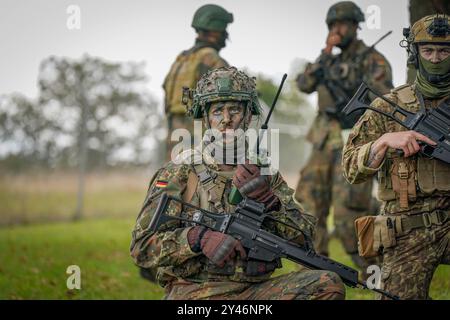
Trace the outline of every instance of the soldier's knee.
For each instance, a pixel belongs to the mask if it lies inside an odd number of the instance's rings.
[[[341,300],[345,298],[345,287],[339,276],[333,272],[306,270],[304,271],[289,273],[289,284],[296,284],[295,288],[293,288],[292,293],[294,295],[293,299],[300,300]]]
[[[318,300],[341,300],[345,299],[345,287],[340,277],[336,273],[327,271],[322,271],[321,273],[319,282],[320,284],[314,298]]]

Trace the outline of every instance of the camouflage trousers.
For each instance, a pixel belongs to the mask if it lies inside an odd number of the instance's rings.
[[[194,122],[193,118],[187,115],[183,114],[175,114],[167,113],[167,119],[168,133],[166,141],[166,161],[171,161],[171,153],[175,145],[179,143],[179,141],[172,141],[171,138],[172,132],[177,129],[186,129],[193,135]]]
[[[204,299],[219,300],[341,300],[345,298],[345,288],[339,276],[334,273],[326,271],[302,270],[303,271],[294,272],[269,279],[260,283],[238,282],[225,281],[196,283],[185,281],[178,281],[166,288],[166,294],[165,299],[170,300],[177,300],[181,299],[194,300]]]
[[[351,257],[355,264],[363,270],[373,262],[359,257],[358,252],[356,233],[354,227],[354,220],[362,216],[376,214],[371,210],[377,210],[370,204],[374,202],[372,195],[372,181],[356,185],[349,184],[344,178],[341,163],[341,157],[342,153],[341,149],[332,148],[327,147],[321,150],[314,148],[311,156],[307,164],[301,172],[301,176],[296,188],[295,197],[310,213],[317,217],[316,236],[314,242],[316,251],[323,255],[328,255],[329,235],[327,229],[327,219],[330,212],[330,208],[333,207],[335,229],[336,235],[341,241],[345,250]]]
[[[443,225],[439,226],[435,226],[429,229],[422,228],[414,230],[403,236],[397,237],[397,242],[396,246],[384,250],[383,255],[383,262],[381,270],[381,288],[400,297],[402,299],[429,299],[429,288],[434,273],[439,264],[450,264],[450,220]],[[385,299],[385,297],[379,297]]]

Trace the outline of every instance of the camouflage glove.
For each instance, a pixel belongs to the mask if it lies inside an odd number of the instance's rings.
[[[276,210],[279,206],[280,203],[279,200],[273,193],[270,186],[269,176],[261,176],[260,171],[260,167],[253,164],[240,164],[237,168],[232,181],[242,195],[254,200],[265,204],[267,210]]]
[[[202,226],[194,226],[187,234],[189,244],[194,252],[198,252],[202,251],[204,255],[208,257],[212,262],[222,268],[228,260],[229,261],[236,257],[236,253],[239,253],[241,258],[246,258],[246,253],[240,242],[231,236],[220,232],[213,231]]]

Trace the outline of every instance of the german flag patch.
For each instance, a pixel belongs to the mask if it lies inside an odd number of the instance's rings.
[[[167,187],[168,183],[167,181],[162,180],[158,180],[155,185],[155,187],[159,188],[163,188]]]

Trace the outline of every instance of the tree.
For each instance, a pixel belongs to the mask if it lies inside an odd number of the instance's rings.
[[[52,120],[60,124],[62,132],[74,138],[70,164],[78,163],[77,159],[85,143],[88,156],[88,167],[92,168],[116,164],[120,159],[124,159],[123,153],[128,153],[128,161],[134,161],[140,158],[141,154],[129,154],[143,151],[142,141],[151,134],[153,129],[158,128],[160,121],[156,103],[145,87],[146,77],[143,71],[143,64],[129,62],[125,63],[112,63],[85,55],[81,60],[71,60],[67,58],[51,57],[43,61],[40,68],[39,79],[40,96],[39,101],[40,105]]]
[[[143,64],[130,62],[122,63],[113,63],[86,55],[77,60],[61,57],[50,57],[41,63],[38,82],[40,91],[39,104],[52,122],[58,123],[62,133],[73,139],[69,145],[68,160],[69,164],[77,164],[79,168],[79,188],[78,205],[75,218],[80,218],[82,210],[84,183],[84,174],[87,169],[116,164],[122,162],[130,161],[134,162],[149,161],[142,156],[146,146],[157,144],[155,131],[160,130],[160,115],[158,115],[157,105],[145,88],[146,77],[143,71]]]
[[[10,95],[4,95],[0,97],[0,139],[2,147],[0,151],[0,157],[3,158],[3,165],[17,172],[27,166],[35,167],[40,166],[51,166],[55,164],[56,159],[57,149],[61,149],[54,137],[60,130],[57,125],[45,117],[37,103],[20,94],[15,93]]]

